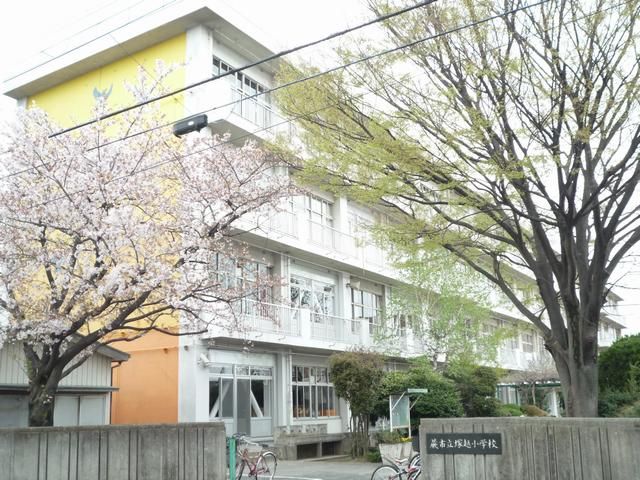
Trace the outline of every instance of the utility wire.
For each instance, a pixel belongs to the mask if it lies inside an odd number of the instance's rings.
[[[379,56],[404,49],[426,41],[438,38],[470,28],[516,12],[546,3],[551,0],[542,0],[537,3],[524,6],[464,25],[402,45],[356,60],[347,64],[338,66],[311,76],[296,80],[248,97],[203,111],[204,113],[229,106],[258,96],[318,77],[322,75],[366,61]],[[213,149],[220,145],[251,137],[258,133],[270,130],[305,117],[313,115],[335,105],[331,105],[312,112],[308,112],[269,126],[230,139],[222,143],[211,146],[206,149]],[[172,125],[172,121],[105,143],[87,150],[90,151],[113,144]],[[29,167],[0,177],[0,180],[32,171],[36,167]],[[185,157],[177,157],[173,159],[167,160],[146,168],[142,171],[147,171]],[[42,204],[45,205],[59,198],[55,198]],[[187,154],[187,156],[202,152],[203,150]],[[121,179],[117,178],[113,181]]]
[[[140,69],[156,83],[156,85],[160,85],[160,83],[156,77],[136,58],[135,54],[129,53],[122,43],[118,41],[114,35],[110,34],[111,38],[115,41],[120,49],[125,53],[126,57],[131,59],[138,65]],[[191,115],[190,111],[182,100],[178,98],[178,101],[190,117]]]
[[[270,130],[306,117],[310,116],[336,105],[332,104],[315,111],[305,113],[291,118],[230,139],[227,141],[207,148],[212,149],[220,145],[227,143],[231,143],[245,138],[254,136],[255,134]],[[170,122],[165,124],[159,125],[100,145],[87,150],[90,151],[150,132],[173,124],[175,122]],[[459,31],[490,20],[484,19],[473,24],[469,24],[444,32],[432,37],[424,38],[415,42],[397,47],[398,50],[417,43],[427,41],[427,40]],[[511,11],[501,13],[490,18],[492,20],[498,17],[508,15],[516,11],[546,3],[550,0],[545,0],[535,4],[527,5]],[[578,20],[586,18],[629,2],[625,1],[603,10],[598,10],[593,12],[578,19],[563,23],[565,26]],[[24,169],[0,176],[0,180],[30,172],[36,167],[29,167]],[[212,109],[203,111],[202,114],[211,111],[241,102],[247,99],[259,96],[260,94],[251,96],[224,105],[213,107]],[[306,77],[308,78],[296,80],[295,83],[310,79],[315,77]],[[352,97],[353,98],[360,98],[365,94]],[[284,88],[286,84],[275,88]],[[379,52],[378,57],[386,52]],[[273,90],[268,90],[262,93],[268,93]],[[320,75],[329,72],[323,72],[317,75]],[[193,152],[190,154],[200,153],[202,152]],[[166,161],[157,166],[164,165]],[[364,61],[367,59],[362,59],[358,61]],[[176,160],[182,159],[179,156]],[[364,92],[367,94],[372,92]]]
[[[203,152],[214,149],[222,145],[229,144],[245,138],[253,137],[257,134],[287,124],[294,122],[296,120],[310,116],[335,106],[335,104],[332,104],[311,112],[307,112],[260,129],[228,139],[207,147],[184,155],[180,155],[148,166],[133,173],[114,178],[110,182],[122,180],[138,174],[143,173]],[[543,0],[537,3],[516,8],[510,11],[499,14],[434,35],[406,44],[396,47],[390,50],[395,51],[412,46],[431,39],[437,38],[469,28],[489,21],[510,14],[548,2],[549,0]],[[68,197],[68,196],[84,192],[84,190],[78,190],[43,202],[39,205],[43,206]],[[20,172],[16,172],[1,178],[5,178],[30,171],[36,167],[31,167]],[[380,52],[373,57],[383,55],[386,52]],[[366,59],[360,59],[354,62],[357,63],[364,61]],[[371,92],[365,92],[358,96],[364,96]],[[158,128],[149,129],[150,132]]]
[[[215,80],[239,73],[250,68],[266,63],[298,51],[333,39],[363,28],[408,12],[413,10],[436,2],[438,0],[424,0],[416,4],[375,18],[367,22],[336,32],[317,40],[290,48],[281,51],[241,67],[236,68],[191,84],[153,98],[102,115],[95,119],[66,128],[50,135],[49,139],[118,115],[163,99],[170,97],[188,90]]]
[[[204,110],[193,115],[199,115],[211,112],[235,105],[239,103],[257,98],[267,94],[335,72],[392,53],[406,49],[427,41],[435,39],[489,22],[501,17],[519,12],[520,11],[544,4],[551,0],[542,0],[534,4],[526,5],[482,19],[472,23],[463,25],[456,28],[422,38],[409,43],[387,49],[328,69],[309,76],[294,80],[263,91]],[[104,143],[90,149],[91,150],[110,145],[172,125],[175,122],[168,122]],[[50,136],[57,136],[57,133]],[[86,124],[95,123],[93,121]]]
[[[148,0],[139,0],[138,2],[132,5],[128,5],[125,9],[120,10],[109,15],[88,26],[81,29],[63,38],[55,40],[52,44],[43,48],[38,52],[49,56],[49,59],[31,68],[32,69],[43,65],[50,61],[52,57],[47,51],[65,43],[75,37],[79,37],[83,33],[99,26],[111,19],[120,15],[124,12],[133,8],[147,1]],[[121,0],[114,0],[108,4],[100,6],[95,10],[84,14],[83,17],[90,17],[107,8],[119,2]],[[59,27],[63,28],[70,27],[73,23],[68,23]],[[68,50],[57,55],[63,55],[71,52]],[[15,76],[20,75],[25,72],[21,72]]]

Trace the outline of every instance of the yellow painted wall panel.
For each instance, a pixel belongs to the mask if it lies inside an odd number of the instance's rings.
[[[186,33],[177,36],[153,46],[130,55],[110,64],[101,67],[29,97],[28,106],[35,105],[47,111],[51,118],[64,127],[68,127],[91,118],[95,102],[94,89],[108,95],[108,105],[110,109],[117,109],[133,104],[135,100],[126,88],[126,82],[137,83],[141,68],[151,83],[157,78],[156,64],[159,59],[167,66],[175,65],[175,69],[163,83],[164,88],[171,90],[185,86],[184,66],[186,57]],[[181,94],[160,102],[161,108],[168,121],[174,121],[184,117],[183,99]]]

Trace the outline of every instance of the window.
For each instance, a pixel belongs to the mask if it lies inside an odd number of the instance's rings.
[[[539,352],[544,354],[546,351],[544,338],[541,336],[539,336],[537,337],[538,341]]]
[[[250,313],[252,308],[258,303],[270,303],[273,299],[272,287],[270,281],[272,274],[272,268],[268,265],[264,263],[249,259],[236,259],[217,253],[212,260],[212,268],[216,279],[223,288],[238,288],[244,295],[238,306],[242,313]]]
[[[226,73],[232,70],[232,67],[214,56],[213,59],[213,63],[212,61],[213,68],[212,72],[213,76],[218,76],[222,74]]]
[[[272,114],[271,103],[269,93],[263,93],[268,90],[263,85],[257,82],[250,77],[241,72],[237,72],[234,76],[229,76],[232,80],[233,101],[239,101],[234,104],[233,111],[253,123],[260,126],[270,126],[272,121]],[[212,63],[213,67],[212,71],[213,75],[219,75],[233,70],[233,67],[214,56]]]
[[[331,202],[313,195],[306,195],[303,197],[298,197],[296,201],[303,212],[304,217],[308,220],[309,229],[308,232],[308,238],[315,243],[330,247],[334,247],[333,219],[333,205]]]
[[[376,223],[351,211],[348,216],[348,229],[352,244],[352,248],[357,249],[363,249],[364,261],[380,265],[384,262],[384,254],[381,248],[377,245],[374,237],[372,234],[372,229]]]
[[[482,326],[482,335],[486,337],[490,337],[496,334],[498,328],[497,325],[485,323],[483,323]]]
[[[394,315],[391,319],[391,327],[394,334],[404,337],[406,334],[406,329],[408,325],[416,325],[413,319],[413,315],[403,313]]]
[[[382,296],[374,293],[358,289],[351,287],[352,313],[352,319],[358,319],[367,321],[371,327],[370,328],[370,332],[381,323],[382,315]]]
[[[293,418],[307,418],[330,417],[338,415],[336,398],[334,387],[330,381],[328,369],[324,367],[292,366],[292,394]]]
[[[292,275],[290,279],[290,293],[292,306],[298,308],[304,308],[312,310],[312,317],[314,321],[319,322],[323,321],[324,317],[335,315],[335,287],[334,285],[296,275]]]
[[[522,336],[522,349],[524,352],[531,353],[534,351],[534,338],[533,334],[523,333]]]
[[[236,389],[247,388],[241,391],[248,392],[249,398],[247,409],[250,409],[250,416],[254,418],[259,417],[272,417],[272,368],[268,367],[241,365],[218,364],[209,366],[210,377],[209,386],[209,405],[210,419],[233,418],[234,405],[233,401],[234,381],[235,376]]]
[[[368,228],[372,224],[355,213],[350,212],[348,216],[348,229],[349,233],[354,240],[355,246],[359,247],[363,245],[367,242],[368,238]]]

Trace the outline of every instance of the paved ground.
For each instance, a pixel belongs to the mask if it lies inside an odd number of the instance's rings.
[[[276,475],[274,480],[369,480],[373,471],[379,464],[354,461],[350,459],[314,460],[308,460],[288,461],[282,460],[278,461]]]

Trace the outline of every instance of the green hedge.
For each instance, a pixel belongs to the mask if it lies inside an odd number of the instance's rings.
[[[610,347],[600,354],[598,361],[599,367],[599,381],[601,391],[610,390],[626,390],[629,386],[629,382],[634,380],[631,374],[633,370],[633,365],[640,367],[640,334],[617,339]]]
[[[434,371],[425,360],[419,359],[413,361],[408,371],[394,372],[387,372],[383,378],[374,413],[380,417],[389,417],[389,395],[405,392],[409,388],[426,388],[429,393],[411,396],[412,401],[416,401],[415,405],[411,412],[411,416],[415,419],[424,418],[435,418],[460,417],[464,413],[459,395],[453,382],[445,378],[439,373]]]

